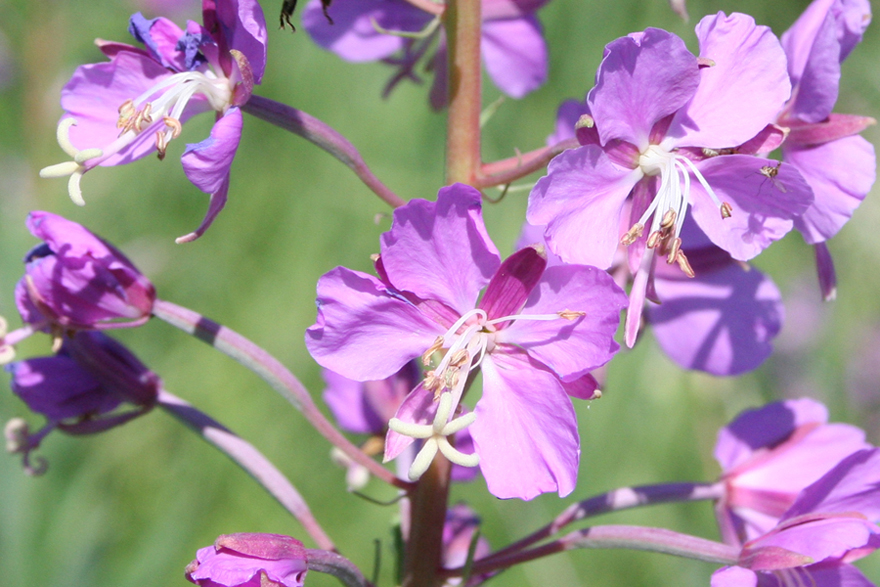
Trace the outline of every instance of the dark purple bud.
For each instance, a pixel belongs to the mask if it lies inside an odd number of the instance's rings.
[[[494,319],[518,313],[525,304],[531,292],[542,276],[547,264],[547,260],[542,247],[540,253],[535,247],[526,247],[507,258],[498,269],[488,285],[479,307],[485,311],[489,319]],[[504,326],[499,324],[499,329]]]
[[[186,579],[203,587],[302,587],[307,571],[307,555],[302,543],[295,539],[284,535],[252,533],[240,533],[220,536],[213,545],[198,550],[196,559],[186,567]]]
[[[25,259],[25,275],[16,287],[16,300],[20,314],[26,323],[37,324],[48,322],[52,326],[66,330],[115,328],[136,326],[144,323],[149,318],[155,298],[155,288],[123,254],[78,224],[51,213],[37,211],[30,214],[26,223],[32,234],[46,242],[31,251]]]

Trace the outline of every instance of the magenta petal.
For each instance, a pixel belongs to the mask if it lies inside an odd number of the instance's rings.
[[[563,388],[570,397],[585,400],[595,399],[600,386],[595,377],[589,373],[571,382],[562,382]]]
[[[360,382],[352,380],[330,370],[324,368],[323,377],[328,386],[322,396],[340,427],[347,431],[362,434],[373,434],[381,432],[384,428],[387,422],[380,421],[375,411],[371,409],[367,401],[365,390],[366,382]],[[388,380],[372,382],[380,384]]]
[[[758,587],[758,577],[755,572],[741,567],[725,567],[714,572],[710,583],[711,587]]]
[[[399,407],[395,415],[396,418],[406,423],[423,425],[432,423],[436,413],[438,404],[434,400],[434,392],[426,389],[423,380],[408,394]],[[410,445],[415,441],[412,437],[403,435],[389,429],[386,435],[384,461],[387,462],[396,458]]]
[[[497,497],[529,500],[544,492],[557,491],[563,498],[575,488],[580,450],[575,412],[557,377],[529,358],[525,353],[505,350],[488,355],[482,364],[484,383],[482,396],[476,406],[476,421],[470,427],[483,474],[490,492]]]
[[[842,564],[834,562],[824,564],[812,565],[806,569],[809,574],[810,580],[810,585],[815,585],[815,587],[876,587],[876,585],[866,577],[862,573],[856,566],[849,564]]]
[[[686,369],[695,369],[722,376],[737,375],[757,368],[772,352],[772,341],[781,329],[784,311],[780,292],[771,279],[755,269],[748,269],[732,263],[725,267],[712,271],[698,271],[695,278],[689,279],[675,268],[675,273],[659,270],[655,276],[655,289],[662,304],[649,306],[648,317],[657,341],[666,354],[676,363]]]
[[[218,192],[223,184],[228,181],[229,173],[241,136],[242,128],[242,115],[239,108],[230,108],[214,125],[208,138],[196,144],[188,144],[181,159],[184,171],[188,179],[203,192],[210,194]]]
[[[150,52],[155,60],[160,62],[164,67],[178,71],[184,71],[188,69],[186,65],[186,55],[177,48],[178,43],[184,35],[183,30],[170,20],[162,17],[148,20],[139,12],[131,16],[129,27],[129,31],[136,39],[144,44]]]
[[[826,242],[820,242],[813,245],[815,254],[818,281],[823,300],[830,301],[836,299],[837,289],[837,280],[834,262]]]
[[[248,61],[256,84],[260,83],[265,69],[267,54],[267,32],[265,19],[258,0],[224,0],[215,2],[217,17],[227,49],[240,51]]]
[[[403,0],[335,0],[328,12],[335,23],[331,25],[323,14],[320,0],[311,0],[306,6],[302,16],[303,25],[318,45],[335,53],[345,60],[356,62],[371,61],[386,58],[404,47],[405,41],[402,37],[380,33],[372,24],[371,19],[375,19],[378,25],[386,30],[416,32],[422,30],[433,17]]]
[[[627,196],[643,175],[639,169],[626,169],[615,164],[599,146],[589,145],[565,151],[550,162],[547,175],[539,180],[530,194],[527,215],[528,222],[535,225],[547,225],[545,236],[551,250],[567,262],[593,265],[603,269],[611,266],[618,248],[620,219]]]
[[[784,161],[797,168],[814,191],[815,198],[813,203],[802,216],[796,218],[794,226],[801,232],[808,243],[813,244],[824,241],[834,236],[850,218],[870,190],[876,178],[876,159],[873,145],[857,135],[811,147],[783,146]]]
[[[721,148],[734,146],[744,143],[759,133],[768,123],[772,122],[790,96],[791,88],[786,69],[785,55],[779,42],[768,27],[756,25],[752,17],[737,13],[727,16],[720,12],[701,20],[696,29],[700,44],[700,57],[711,59],[716,65],[701,69],[699,86],[691,101],[676,115],[668,132],[670,136],[685,136],[674,143],[678,146],[692,146]]]
[[[566,100],[558,107],[557,114],[555,132],[547,137],[547,145],[551,146],[568,139],[575,138],[575,126],[582,115],[590,113],[588,107],[585,102],[577,100]]]
[[[786,45],[787,54],[791,60],[788,68],[795,88],[792,101],[787,110],[791,116],[802,121],[813,123],[820,122],[829,116],[837,100],[841,70],[841,49],[837,34],[837,25],[834,17],[829,10],[813,32],[811,39],[796,39],[783,37],[783,41],[789,41]],[[794,47],[797,41],[810,45]],[[803,51],[799,55],[793,51]],[[815,2],[812,8],[816,8]]]
[[[611,139],[619,139],[631,143],[641,150],[648,146],[649,134],[655,123],[680,109],[694,94],[700,81],[700,73],[695,56],[689,52],[681,38],[660,29],[650,28],[636,38],[632,36],[619,38],[606,46],[605,56],[599,68],[596,86],[590,93],[589,105],[597,124],[603,146]]]
[[[368,275],[339,267],[324,275],[318,282],[318,321],[306,331],[306,346],[313,357],[321,365],[354,380],[363,381],[384,379],[397,371],[409,360],[422,354],[445,329],[428,319],[409,302],[387,289],[387,285]]]
[[[710,158],[698,164],[698,168],[721,201],[731,203],[733,210],[731,217],[723,219],[719,210],[698,182],[691,180],[691,197],[693,216],[699,226],[715,244],[730,253],[735,259],[746,261],[754,257],[773,242],[783,237],[793,226],[794,219],[805,212],[813,200],[813,191],[793,166],[782,164],[775,178],[766,177],[761,171],[764,167],[776,167],[775,162],[744,155],[732,155]]]
[[[873,448],[859,451],[847,457],[815,483],[803,491],[795,503],[782,519],[787,519],[813,512],[858,512],[874,522],[880,520],[880,449]]]
[[[541,278],[547,265],[547,260],[534,247],[525,247],[507,258],[501,265],[489,283],[478,307],[486,312],[488,319],[492,320],[518,313],[522,308],[535,286]],[[504,328],[508,322],[494,324],[497,329]]]
[[[873,536],[880,532],[874,524],[863,518],[847,515],[815,519],[805,515],[805,521],[799,524],[792,521],[792,525],[784,525],[764,536],[747,544],[743,552],[743,559],[750,555],[753,550],[757,556],[762,548],[775,547],[809,557],[815,562],[820,562],[830,558],[840,559],[850,551],[861,548],[869,544]],[[750,568],[760,570],[772,561],[755,562]],[[766,570],[775,570],[771,567]]]
[[[490,77],[497,87],[509,96],[518,99],[541,86],[546,81],[548,65],[548,53],[538,20],[535,16],[530,15],[520,18],[483,21],[481,45],[483,59]]]
[[[61,94],[61,106],[68,113],[64,116],[75,118],[77,124],[70,129],[70,138],[73,145],[80,150],[91,148],[104,148],[114,142],[120,133],[117,126],[119,107],[126,101],[135,98],[172,73],[150,58],[138,53],[122,51],[110,62],[84,65],[77,68],[70,80],[63,88]],[[102,161],[101,165],[108,166],[128,163],[156,151],[155,133],[146,129],[121,152]]]
[[[396,289],[412,293],[424,300],[437,300],[454,309],[461,315],[474,308],[479,292],[487,283],[500,265],[499,253],[487,233],[482,219],[480,193],[472,187],[462,184],[456,184],[439,190],[437,203],[416,199],[395,210],[392,229],[381,236],[381,258],[389,280]]]
[[[626,296],[607,273],[594,267],[578,265],[562,265],[547,269],[520,314],[523,317],[498,333],[496,340],[516,345],[526,350],[530,356],[548,366],[564,380],[571,381],[606,363],[620,347],[612,338],[619,325],[620,313],[627,304]],[[566,310],[586,312],[584,316],[569,320],[562,318],[555,320],[529,320],[527,315],[551,315]]]

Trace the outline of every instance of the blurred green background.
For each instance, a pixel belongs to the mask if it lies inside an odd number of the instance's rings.
[[[206,137],[211,120],[205,115],[188,124],[162,164],[153,156],[128,166],[90,172],[82,182],[87,206],[79,209],[68,200],[65,180],[39,180],[38,169],[66,159],[54,139],[60,89],[78,64],[102,60],[93,38],[127,41],[127,17],[137,9],[155,17],[156,8],[129,0],[0,0],[0,313],[19,326],[11,292],[21,273],[20,259],[35,242],[22,225],[28,210],[47,209],[82,223],[126,252],[154,282],[161,297],[194,309],[252,338],[288,365],[317,397],[323,389],[319,371],[304,349],[303,332],[313,321],[316,278],[338,264],[369,272],[378,235],[389,226],[386,207],[334,159],[296,137],[249,117],[234,165],[228,205],[211,230],[195,244],[175,245],[174,240],[200,223],[208,200],[186,180],[177,160],[185,145]],[[566,500],[548,494],[528,503],[491,498],[481,480],[453,488],[453,500],[467,500],[482,516],[484,534],[496,548],[544,523],[574,500],[619,486],[679,480],[711,480],[719,473],[711,455],[717,429],[744,408],[783,397],[811,396],[828,403],[833,418],[867,428],[872,443],[880,440],[880,298],[880,205],[872,193],[832,244],[840,282],[838,301],[823,305],[814,280],[812,252],[795,233],[773,246],[755,262],[777,281],[786,299],[787,319],[773,357],[756,373],[727,380],[680,371],[661,354],[648,333],[632,352],[622,352],[612,363],[603,399],[578,405],[583,450],[579,488]],[[26,478],[16,457],[0,457],[0,585],[4,586],[184,586],[183,567],[220,533],[260,531],[305,536],[295,521],[231,462],[158,410],[123,427],[92,437],[49,436],[40,452],[51,464],[44,478]],[[345,492],[343,471],[330,463],[328,446],[285,401],[237,364],[158,321],[117,334],[180,395],[253,442],[293,480],[343,552],[370,573],[375,540],[382,541],[382,585],[391,585],[391,527],[397,508],[376,506]],[[268,71],[258,93],[296,106],[336,127],[358,147],[376,174],[403,197],[433,198],[443,179],[444,116],[427,109],[427,85],[402,84],[386,101],[379,97],[390,71],[379,64],[348,64],[314,46],[306,33],[276,30],[280,0],[263,3],[270,31]],[[648,26],[670,29],[695,47],[693,26],[703,15],[721,10],[748,12],[781,35],[808,3],[804,0],[689,0],[690,23],[681,22],[664,0],[555,0],[540,13],[551,49],[550,81],[522,101],[507,100],[485,129],[484,159],[490,161],[543,145],[561,99],[581,97],[590,88],[605,42]],[[556,556],[509,570],[494,580],[496,586],[706,586],[714,566],[645,553],[585,551]],[[837,111],[880,117],[880,36],[875,25],[846,63]],[[600,518],[600,522],[657,525],[713,538],[717,536],[709,504],[654,507]],[[491,234],[502,251],[510,250],[523,219],[527,192],[521,191],[484,211]],[[24,416],[36,427],[42,422],[9,392],[7,374],[0,375],[0,420]],[[49,353],[49,340],[39,336],[20,348],[20,356]],[[175,20],[198,16],[196,0],[180,0]],[[873,580],[880,581],[880,555],[861,564]],[[374,482],[366,492],[387,499],[390,491]],[[308,585],[334,585],[336,580],[312,574]],[[487,105],[501,94],[487,82],[483,98]],[[875,126],[863,134],[876,145],[880,132]]]

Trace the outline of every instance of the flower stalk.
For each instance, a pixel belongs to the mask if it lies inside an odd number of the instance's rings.
[[[335,551],[335,545],[314,517],[302,496],[289,480],[262,454],[252,445],[238,436],[218,422],[168,391],[161,389],[159,393],[157,405],[201,435],[203,439],[220,450],[249,474],[261,485],[289,512],[297,519],[321,549]]]
[[[481,163],[480,137],[481,92],[481,65],[480,54],[481,32],[481,2],[470,0],[450,0],[444,15],[444,23],[448,41],[448,100],[446,184],[460,182],[473,185],[478,175]]]
[[[359,179],[382,200],[393,207],[398,207],[406,203],[376,177],[366,164],[358,151],[345,137],[325,123],[302,111],[260,96],[251,96],[248,102],[242,106],[242,110],[260,119],[282,128],[303,138],[323,149],[352,170]]]
[[[163,300],[156,300],[153,310],[153,315],[173,326],[203,341],[232,358],[258,375],[300,411],[319,433],[354,461],[368,469],[374,476],[400,489],[410,489],[412,484],[399,478],[363,452],[346,438],[320,411],[305,388],[294,375],[277,360],[263,349],[239,334],[204,317],[193,311]]]

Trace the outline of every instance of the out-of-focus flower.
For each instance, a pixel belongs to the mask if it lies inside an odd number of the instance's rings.
[[[721,481],[724,485],[724,497],[717,503],[716,512],[725,542],[738,545],[771,532],[804,489],[818,480],[850,454],[870,447],[862,430],[846,424],[828,424],[826,407],[808,398],[769,404],[761,408],[744,412],[719,432],[714,454],[722,469]]]
[[[445,568],[450,569],[461,567],[466,564],[470,547],[475,533],[479,531],[481,520],[472,509],[462,502],[448,508],[443,531],[443,542],[442,563]],[[478,536],[473,556],[474,560],[484,557],[491,553],[490,543],[482,536]],[[461,578],[453,578],[444,583],[446,587],[461,585]],[[482,576],[478,577],[472,577],[470,583],[479,584],[485,581],[489,576]]]
[[[16,302],[23,321],[36,327],[51,330],[56,334],[83,329],[103,329],[138,326],[149,320],[155,298],[155,288],[122,253],[78,224],[47,212],[36,211],[29,215],[26,224],[31,233],[46,242],[30,251],[25,260],[26,265],[25,274],[16,287]]]
[[[112,166],[131,162],[153,152],[164,158],[168,143],[180,135],[183,122],[199,112],[214,111],[218,116],[209,138],[199,143],[187,145],[181,161],[191,183],[210,196],[209,209],[201,225],[193,232],[178,239],[180,243],[193,240],[205,232],[225,204],[228,192],[230,168],[241,136],[242,116],[239,107],[249,99],[254,85],[260,83],[266,63],[266,28],[261,8],[256,0],[203,0],[204,26],[189,20],[185,31],[164,17],[148,20],[138,13],[131,17],[129,32],[146,47],[142,49],[122,43],[98,41],[98,46],[111,61],[80,66],[62,90],[61,104],[65,112],[58,126],[59,144],[73,160],[44,168],[41,177],[70,177],[68,188],[74,203],[84,204],[79,183],[83,174],[97,166]]]
[[[868,555],[880,546],[880,528],[876,523],[880,518],[880,449],[866,449],[849,455],[814,483],[804,489],[774,527],[743,545],[737,566],[723,568],[713,574],[711,587],[784,587],[788,585],[811,585],[817,587],[839,587],[843,585],[869,587],[874,585],[851,562]]]
[[[27,404],[30,409],[47,417],[46,426],[31,435],[25,422],[17,420],[7,427],[8,452],[22,453],[26,471],[36,474],[44,470],[45,465],[33,466],[30,462],[30,453],[39,446],[43,438],[54,428],[73,435],[99,433],[122,424],[149,411],[155,403],[161,383],[157,375],[151,371],[121,344],[101,333],[92,331],[78,333],[66,339],[58,354],[50,357],[39,357],[9,364],[5,368],[11,375],[11,390]],[[118,410],[124,403],[134,407],[126,411]]]
[[[482,222],[479,192],[468,186],[457,184],[440,190],[436,204],[416,199],[395,211],[393,228],[382,236],[381,254],[375,262],[379,279],[340,267],[323,276],[318,284],[318,322],[307,330],[306,346],[319,364],[356,380],[377,380],[388,376],[419,355],[429,368],[425,378],[404,401],[391,423],[386,445],[386,459],[394,458],[417,437],[426,441],[409,474],[416,478],[427,468],[437,450],[460,465],[477,464],[449,445],[446,437],[470,425],[479,463],[490,490],[495,496],[529,499],[544,491],[572,492],[575,483],[579,454],[576,420],[569,397],[592,399],[598,385],[588,372],[607,362],[619,346],[612,340],[626,297],[607,274],[592,267],[573,265],[545,269],[546,261],[535,248],[525,248],[502,262]],[[474,412],[459,416],[457,410],[472,370],[482,367],[483,390]],[[487,289],[477,302],[482,287]]]
[[[188,580],[203,587],[302,587],[307,573],[307,558],[305,549],[300,541],[285,535],[253,533],[238,533],[219,536],[213,545],[198,550],[196,559],[187,566],[185,575]]]
[[[815,246],[820,285],[825,299],[833,299],[837,293],[832,259],[825,243],[841,229],[870,190],[876,178],[876,160],[873,145],[856,134],[877,121],[869,117],[831,113],[838,97],[841,64],[860,41],[871,19],[871,8],[868,0],[814,0],[781,39],[788,61],[788,70],[793,87],[791,96],[776,123],[791,130],[782,146],[783,161],[797,169],[814,191],[815,200],[803,215],[795,220],[795,228],[800,231],[807,242]]]
[[[386,96],[403,78],[421,82],[416,72],[418,65],[439,39],[439,47],[427,61],[435,75],[431,95],[431,105],[438,110],[446,104],[446,52],[445,37],[437,28],[436,17],[403,0],[335,0],[328,11],[333,20],[332,25],[325,17],[321,0],[311,0],[303,13],[303,25],[318,45],[334,52],[346,61],[359,62],[380,60],[399,69],[386,88]],[[482,0],[482,28],[481,51],[490,78],[506,95],[518,99],[541,86],[547,78],[548,52],[535,12],[550,0]]]
[[[767,166],[767,159],[747,154],[761,152],[782,140],[768,129],[791,92],[782,47],[767,27],[758,26],[746,14],[718,15],[705,17],[696,28],[700,46],[700,58],[690,53],[681,38],[656,28],[616,40],[606,47],[605,56],[587,100],[588,114],[582,117],[578,137],[581,147],[563,152],[550,163],[547,176],[539,180],[529,197],[528,222],[545,226],[548,246],[567,262],[588,263],[604,268],[612,266],[619,243],[628,246],[628,262],[635,277],[626,329],[627,345],[634,344],[655,250],[690,277],[694,275],[679,237],[689,208],[695,221],[710,240],[737,260],[748,260],[788,232],[812,201],[812,191],[795,168]],[[620,225],[628,226],[621,237]]]

